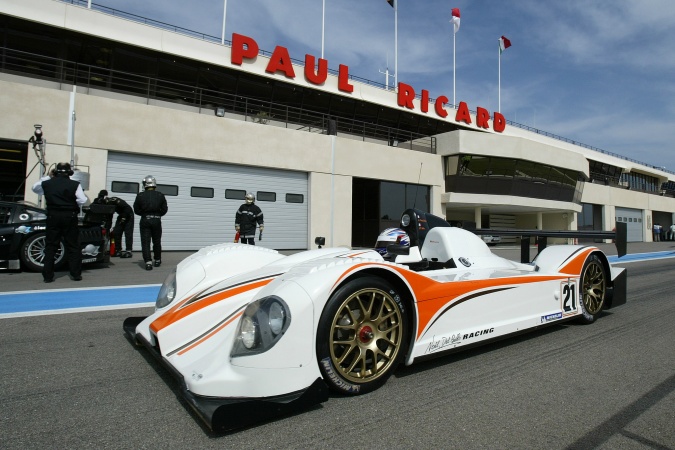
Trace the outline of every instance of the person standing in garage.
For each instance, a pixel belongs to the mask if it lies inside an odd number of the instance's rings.
[[[152,257],[154,253],[154,267],[159,267],[161,264],[161,256],[162,248],[161,244],[162,230],[161,218],[168,212],[168,206],[164,194],[156,190],[157,185],[155,177],[148,175],[143,180],[144,191],[138,193],[133,206],[135,214],[141,216],[139,228],[141,240],[142,252],[146,270],[153,270]],[[152,254],[150,247],[152,242]]]
[[[254,240],[257,223],[261,234],[264,228],[263,214],[260,208],[255,203],[255,196],[251,193],[247,193],[245,197],[245,203],[241,205],[236,214],[235,221],[235,230],[240,233],[241,241],[243,244],[255,245]]]
[[[88,201],[79,182],[69,178],[74,173],[69,163],[58,163],[52,175],[44,177],[34,184],[32,189],[36,194],[45,196],[47,206],[46,241],[44,253],[45,257],[42,275],[45,283],[50,283],[54,281],[54,266],[56,250],[63,236],[65,244],[66,257],[69,265],[70,276],[73,281],[82,281],[81,270],[81,254],[78,221],[79,208]]]

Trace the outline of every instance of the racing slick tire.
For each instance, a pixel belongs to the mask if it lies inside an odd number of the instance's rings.
[[[20,258],[22,263],[26,269],[35,272],[41,272],[44,266],[46,239],[46,233],[38,233],[31,236],[21,245]],[[65,264],[65,246],[61,241],[59,247],[56,251],[54,269],[59,271]]]
[[[355,278],[338,289],[328,301],[319,321],[316,348],[320,369],[325,381],[332,390],[349,395],[359,395],[374,391],[384,384],[405,355],[408,340],[409,328],[405,305],[400,295],[388,282],[376,277]]]
[[[604,264],[598,256],[593,254],[586,260],[581,273],[579,293],[581,314],[579,320],[581,323],[588,324],[592,323],[598,318],[602,311],[607,293],[607,275]]]

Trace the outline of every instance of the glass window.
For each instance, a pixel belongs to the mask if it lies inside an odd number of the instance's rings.
[[[380,219],[391,220],[396,220],[405,209],[405,184],[388,182],[381,182],[380,191]]]
[[[168,185],[158,184],[156,190],[163,193],[164,195],[169,196],[178,196],[179,189],[178,186],[174,185]]]
[[[257,200],[259,201],[276,202],[276,193],[272,192],[260,191],[258,191],[256,197]]]
[[[214,189],[212,188],[198,187],[191,187],[191,197],[212,198],[214,197]]]
[[[429,187],[422,185],[406,184],[406,190],[405,209],[412,208],[420,209],[424,211],[429,211]],[[402,209],[399,215],[404,211]]]
[[[273,85],[273,102],[300,108],[302,107],[303,91],[302,87],[292,85],[292,84],[277,81]]]
[[[460,161],[460,173],[464,175],[474,176],[478,176],[487,175],[486,171],[489,171],[489,158],[487,157],[470,155],[463,155]]]
[[[578,229],[583,230],[593,230],[593,204],[584,203],[582,206],[582,210],[577,216],[578,224],[577,222]]]
[[[139,191],[139,183],[133,182],[113,181],[111,184],[111,191],[118,193],[126,193],[137,194]]]
[[[516,160],[512,159],[504,158],[491,158],[490,165],[490,171],[489,175],[494,176],[508,177],[510,178],[514,176],[516,164]]]
[[[293,194],[287,193],[285,197],[287,203],[303,203],[304,201],[304,195],[300,194]]]
[[[225,199],[245,200],[246,191],[244,190],[226,189],[225,194]]]

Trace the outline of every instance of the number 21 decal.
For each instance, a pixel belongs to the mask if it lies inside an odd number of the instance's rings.
[[[561,308],[563,312],[563,315],[570,315],[578,313],[578,292],[576,280],[570,279],[566,281],[561,283]]]

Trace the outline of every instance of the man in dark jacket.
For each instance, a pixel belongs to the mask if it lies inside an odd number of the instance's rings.
[[[105,214],[92,211],[93,207],[85,213],[84,221],[98,224],[102,224],[107,232],[111,233],[113,214]],[[104,190],[99,191],[97,198],[92,201],[92,205],[107,205],[108,199],[108,191],[104,189]]]
[[[254,239],[257,223],[260,228],[260,232],[262,233],[264,226],[263,214],[260,208],[254,204],[255,200],[255,196],[251,193],[247,193],[245,197],[245,203],[241,205],[236,214],[235,221],[235,230],[240,233],[241,241],[243,243],[255,246]]]
[[[54,281],[54,265],[56,251],[63,236],[65,244],[66,257],[69,265],[70,276],[73,281],[81,281],[81,253],[79,236],[78,217],[81,206],[88,201],[79,182],[69,178],[73,173],[70,163],[58,163],[53,175],[44,177],[33,185],[32,189],[36,194],[45,196],[47,207],[46,240],[44,255],[43,279],[46,284]]]
[[[107,203],[110,205],[114,205],[117,216],[113,231],[113,235],[118,249],[117,254],[112,256],[118,256],[122,258],[131,258],[133,249],[134,210],[132,208],[127,202],[120,198],[116,197],[109,197]],[[126,250],[122,251],[122,242],[123,234],[125,239],[125,246]]]
[[[133,207],[135,214],[141,216],[140,225],[140,233],[143,256],[146,270],[153,270],[152,255],[150,249],[151,241],[153,245],[154,266],[158,268],[161,264],[161,254],[162,250],[161,243],[162,230],[161,217],[165,215],[168,211],[168,207],[164,194],[156,190],[156,180],[153,176],[149,175],[143,179],[143,185],[145,190],[137,194]]]

